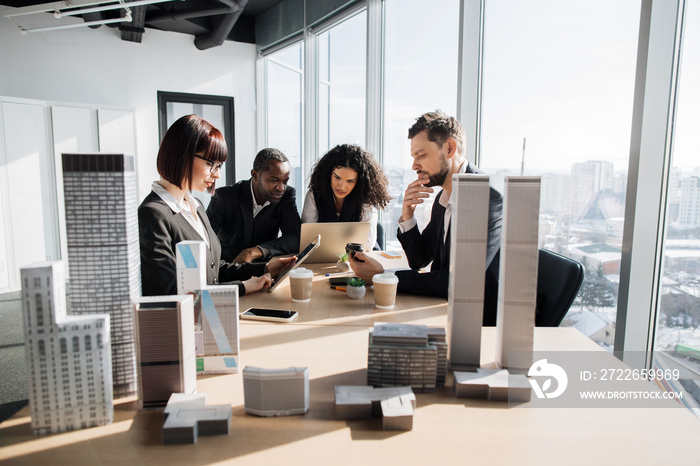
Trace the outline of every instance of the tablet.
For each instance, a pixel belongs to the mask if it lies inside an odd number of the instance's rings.
[[[267,291],[272,292],[276,288],[278,284],[282,282],[289,272],[297,267],[307,259],[311,253],[319,247],[321,243],[321,236],[319,233],[297,256],[297,261],[289,265],[282,270]]]

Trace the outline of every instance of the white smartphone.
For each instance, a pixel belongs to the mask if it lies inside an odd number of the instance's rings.
[[[296,311],[279,310],[273,309],[250,308],[240,315],[241,319],[268,321],[279,322],[290,322],[296,319],[298,314]]]

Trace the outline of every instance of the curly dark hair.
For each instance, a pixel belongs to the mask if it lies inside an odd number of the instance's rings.
[[[344,144],[336,146],[327,152],[314,166],[310,176],[309,187],[315,195],[332,197],[331,178],[334,169],[346,167],[355,170],[358,176],[355,186],[347,197],[345,202],[351,202],[359,215],[366,204],[382,210],[387,206],[391,199],[387,190],[388,180],[382,168],[372,154],[355,145]]]

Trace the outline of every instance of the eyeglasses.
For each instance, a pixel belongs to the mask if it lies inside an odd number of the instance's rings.
[[[196,154],[194,154],[194,156],[205,161],[210,164],[210,174],[214,174],[222,168],[223,164],[222,162],[213,162],[203,157]]]

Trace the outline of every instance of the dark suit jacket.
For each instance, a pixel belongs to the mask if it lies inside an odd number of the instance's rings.
[[[294,187],[288,186],[279,201],[264,208],[253,219],[253,201],[249,179],[228,187],[217,188],[206,211],[213,229],[217,234],[222,246],[222,258],[227,261],[231,261],[243,250],[250,247],[259,246],[263,249],[263,259],[268,260],[273,256],[296,253],[299,251],[301,221],[296,204],[296,196]],[[282,234],[278,237],[280,230]]]
[[[445,209],[439,202],[440,197],[445,194],[442,190],[435,199],[432,209],[430,222],[422,232],[415,226],[404,233],[398,232],[398,238],[406,254],[411,270],[396,272],[399,278],[398,291],[408,293],[448,298],[449,276],[451,225],[448,225],[447,241],[444,241],[444,219]],[[486,272],[486,288],[497,286],[499,267],[497,254],[500,249],[500,245],[502,214],[502,195],[491,187],[490,194]],[[484,315],[484,325],[495,325],[495,315]],[[468,162],[466,173],[481,173],[475,166]],[[418,269],[427,266],[432,260],[431,271],[419,274]],[[492,305],[487,308],[492,310]]]
[[[176,267],[176,243],[187,240],[203,240],[181,213],[175,213],[155,192],[151,192],[144,200],[138,209],[141,266],[142,290],[143,296],[164,296],[177,294]],[[210,246],[207,251],[207,284],[231,283],[240,285],[240,280],[262,275],[266,264],[231,264],[220,260],[221,252],[220,244],[210,225],[203,207],[199,205],[197,212],[209,234]],[[239,286],[240,295],[245,294],[245,287]]]

